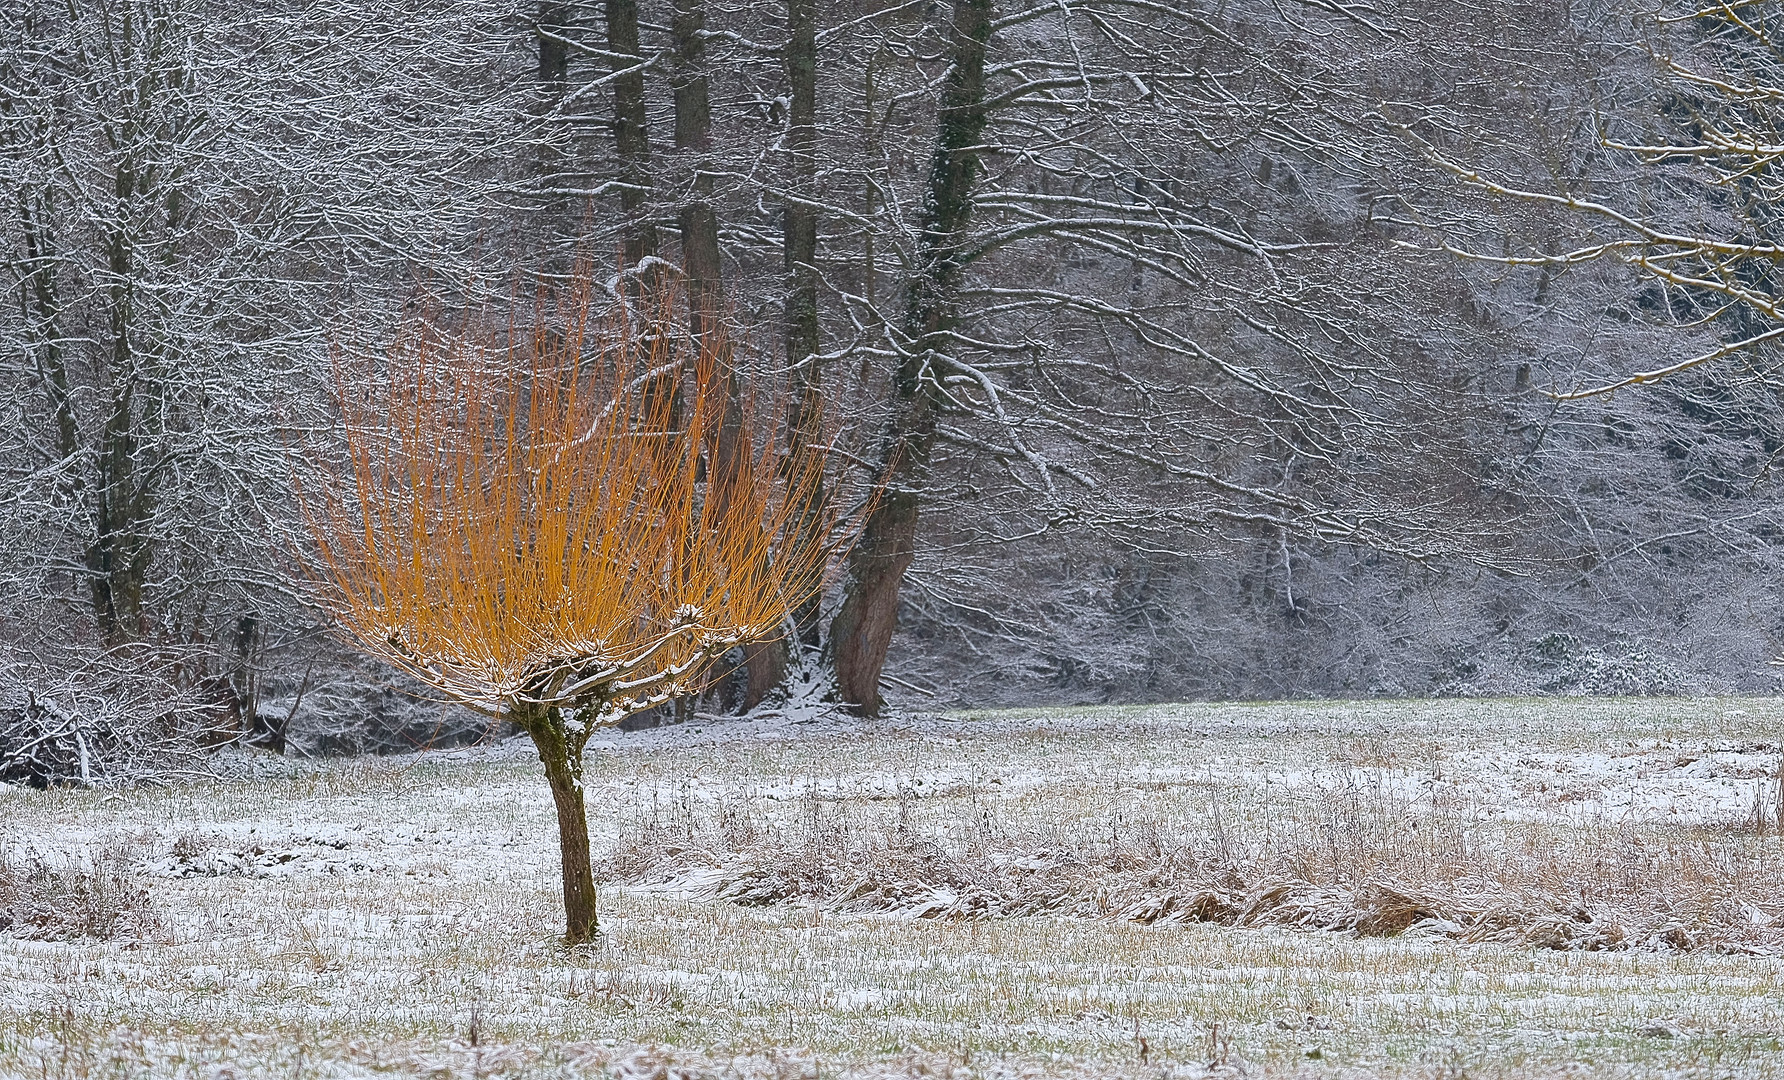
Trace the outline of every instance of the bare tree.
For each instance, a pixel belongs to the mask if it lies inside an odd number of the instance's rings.
[[[177,682],[224,670],[251,696],[266,652],[306,641],[317,624],[274,557],[294,523],[285,489],[291,433],[315,421],[328,384],[327,335],[346,313],[396,309],[419,263],[451,269],[461,281],[504,240],[491,232],[492,207],[526,200],[542,129],[525,83],[476,84],[441,76],[471,66],[519,72],[497,9],[471,2],[395,16],[389,7],[322,0],[272,11],[207,0],[146,0],[58,5],[31,1],[0,11],[0,274],[13,301],[0,307],[0,383],[6,419],[0,454],[8,495],[0,521],[14,556],[7,565],[7,636],[153,642]]]
[[[866,299],[867,287],[836,290],[850,321],[849,351],[885,366],[865,380],[881,405],[882,463],[895,478],[853,557],[848,591],[831,634],[841,697],[872,711],[905,573],[914,564],[924,509],[955,504],[1021,506],[1019,533],[1091,529],[1114,541],[1193,551],[1203,536],[1240,525],[1317,540],[1374,543],[1418,554],[1460,546],[1434,495],[1445,470],[1428,467],[1423,491],[1387,463],[1438,430],[1408,423],[1441,375],[1362,330],[1399,299],[1383,286],[1417,271],[1362,252],[1381,245],[1367,199],[1379,137],[1368,132],[1368,81],[1408,53],[1404,28],[1354,12],[1249,8],[1212,13],[1140,3],[1010,6],[960,0],[944,23],[891,34],[893,55],[937,58],[874,71],[875,93],[887,95],[882,161],[869,173],[877,260],[851,279],[891,277],[903,284],[891,304]],[[1312,24],[1345,47],[1311,53],[1302,46]],[[932,108],[902,131],[888,118]],[[1424,443],[1427,465],[1437,466],[1442,438]],[[860,206],[835,206],[836,219],[861,220]]]
[[[1466,185],[1495,198],[1570,215],[1577,242],[1501,254],[1447,242],[1447,249],[1472,261],[1510,268],[1539,268],[1545,281],[1558,272],[1603,260],[1623,263],[1653,282],[1640,304],[1654,322],[1716,341],[1694,355],[1585,386],[1559,388],[1555,397],[1571,401],[1660,380],[1714,361],[1741,355],[1769,369],[1776,341],[1784,337],[1784,308],[1779,307],[1776,267],[1781,256],[1780,217],[1784,197],[1784,30],[1770,4],[1739,1],[1660,14],[1649,47],[1660,86],[1635,108],[1604,108],[1596,115],[1598,154],[1585,168],[1555,177],[1548,191],[1461,160],[1426,142],[1430,157]],[[1401,129],[1419,140],[1416,128]]]

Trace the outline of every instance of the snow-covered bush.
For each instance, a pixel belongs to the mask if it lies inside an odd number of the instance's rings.
[[[226,679],[180,680],[178,666],[144,654],[111,652],[79,657],[62,657],[52,662],[16,659],[0,668],[0,782],[42,787],[66,784],[86,786],[108,785],[202,769],[202,752],[235,740],[241,736],[241,704]]]

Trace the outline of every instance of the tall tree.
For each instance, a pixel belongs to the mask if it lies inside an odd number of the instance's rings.
[[[916,264],[907,282],[900,362],[893,385],[892,417],[881,458],[887,487],[851,556],[846,597],[831,629],[838,693],[869,716],[880,710],[879,681],[896,623],[899,584],[915,555],[923,476],[933,451],[941,386],[937,376],[937,353],[950,347],[949,336],[957,327],[969,238],[966,231],[979,181],[981,142],[987,124],[986,53],[992,31],[991,0],[956,0],[952,11],[949,62],[937,111],[937,132],[925,189]]]
[[[815,0],[788,0],[786,8],[787,37],[783,50],[783,65],[789,92],[785,136],[786,177],[782,213],[783,296],[781,314],[786,363],[792,377],[789,424],[790,451],[796,460],[822,433],[815,428],[822,413],[823,373],[818,369],[821,338],[819,311],[820,276],[816,265],[818,233],[816,178],[817,158],[817,6]],[[763,702],[785,677],[790,650],[806,646],[805,636],[815,629],[816,610],[795,611],[795,633],[752,647],[746,660],[747,681],[741,707],[748,710]]]
[[[1377,470],[1423,437],[1389,414],[1436,387],[1362,327],[1383,317],[1381,280],[1409,272],[1363,252],[1385,245],[1367,210],[1348,194],[1387,182],[1375,163],[1387,140],[1368,126],[1373,80],[1407,56],[1402,27],[1348,8],[1289,15],[1262,3],[1207,12],[1120,0],[1009,6],[960,0],[936,26],[898,27],[898,8],[875,14],[893,47],[870,52],[880,159],[864,162],[876,259],[855,288],[837,287],[882,435],[889,489],[853,555],[846,596],[830,632],[840,697],[874,712],[902,584],[919,552],[925,513],[952,503],[983,514],[968,530],[983,537],[1092,529],[1116,544],[1186,551],[1231,520],[1265,532],[1431,552],[1456,539],[1419,484],[1440,471]],[[888,275],[903,283],[892,311],[868,300],[869,283]],[[1306,50],[1306,17],[1336,46]],[[862,221],[861,208],[829,203],[839,217]],[[1011,512],[994,527],[986,513],[999,504]],[[885,55],[925,58],[878,66]]]
[[[651,62],[642,54],[637,0],[605,0],[604,10],[611,72],[617,176],[623,221],[623,257],[628,266],[636,268],[657,255],[656,231],[648,200],[652,188],[650,143],[646,103],[645,73]]]
[[[694,339],[718,341],[724,303],[718,216],[715,200],[711,91],[707,62],[706,6],[704,0],[674,0],[671,26],[674,141],[678,154],[677,217]]]
[[[285,458],[291,430],[312,418],[327,377],[328,329],[345,306],[394,306],[413,281],[404,259],[424,259],[465,283],[503,225],[490,211],[537,178],[530,81],[508,26],[478,0],[394,14],[390,6],[319,0],[273,10],[217,0],[133,0],[63,4],[29,0],[0,9],[0,278],[19,303],[0,306],[0,467],[8,493],[0,519],[11,560],[4,606],[8,641],[38,635],[51,650],[73,643],[146,641],[188,681],[225,671],[248,693],[267,647],[289,647],[315,628],[270,551],[290,527]],[[514,75],[483,83],[448,74],[475,69]]]

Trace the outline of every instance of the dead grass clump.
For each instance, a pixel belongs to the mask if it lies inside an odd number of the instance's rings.
[[[155,923],[147,892],[135,884],[126,871],[130,861],[128,853],[118,847],[96,848],[76,863],[56,864],[38,852],[0,847],[0,931],[16,937],[37,940],[108,939],[143,936]]]
[[[896,816],[805,813],[803,828],[742,828],[735,812],[646,823],[625,833],[602,867],[609,880],[673,886],[695,896],[754,906],[804,901],[841,912],[892,913],[921,919],[1058,915],[1159,925],[1203,923],[1237,926],[1284,926],[1380,937],[1415,932],[1469,942],[1495,942],[1567,950],[1644,949],[1658,951],[1769,952],[1784,944],[1768,883],[1784,872],[1784,849],[1749,836],[1653,827],[1643,831],[1606,826],[1569,832],[1546,826],[1435,817],[1409,825],[1399,808],[1349,798],[1337,801],[1297,831],[1276,826],[1266,844],[1219,825],[1214,835],[1169,834],[1153,821],[1122,821],[1027,833],[992,818],[983,805],[935,838],[912,833],[903,799]]]

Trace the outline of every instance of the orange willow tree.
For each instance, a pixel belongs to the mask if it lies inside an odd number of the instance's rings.
[[[528,327],[446,333],[420,318],[399,334],[378,377],[343,363],[338,381],[346,452],[298,486],[314,542],[313,574],[338,625],[361,651],[405,670],[453,700],[520,727],[532,736],[554,798],[560,835],[567,941],[586,942],[597,932],[597,918],[582,779],[584,750],[593,730],[701,689],[727,651],[778,636],[789,612],[816,595],[836,552],[837,521],[821,503],[826,450],[804,439],[795,458],[783,456],[785,401],[739,400],[717,352],[672,333],[674,304],[665,300],[644,320],[594,312],[590,273],[584,272],[554,304],[540,306]]]

